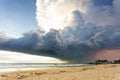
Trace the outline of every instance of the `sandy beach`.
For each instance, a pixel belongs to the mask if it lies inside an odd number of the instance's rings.
[[[38,70],[20,71],[12,72],[4,73],[0,73],[0,80],[120,80],[120,65],[108,64],[106,65],[100,65],[94,66],[78,67],[68,67],[54,68],[46,69]]]

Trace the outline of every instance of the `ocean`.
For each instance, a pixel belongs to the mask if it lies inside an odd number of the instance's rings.
[[[42,69],[46,69],[52,67],[74,67],[83,66],[87,66],[90,64],[69,64],[63,63],[65,64],[57,63],[0,63],[0,72],[5,72],[18,71],[31,70]]]

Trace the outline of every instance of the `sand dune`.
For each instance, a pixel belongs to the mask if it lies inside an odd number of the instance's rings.
[[[53,68],[44,70],[24,71],[15,72],[3,73],[0,74],[0,80],[120,80],[120,65],[108,64],[106,65],[91,66],[83,67],[69,67]]]

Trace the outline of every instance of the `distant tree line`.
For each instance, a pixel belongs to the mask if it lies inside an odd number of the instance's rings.
[[[95,62],[91,62],[88,64],[97,64],[95,65],[100,64],[120,64],[120,59],[118,60],[111,61],[105,60],[98,60],[100,59],[96,60]]]

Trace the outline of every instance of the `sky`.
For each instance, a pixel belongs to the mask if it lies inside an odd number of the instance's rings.
[[[36,5],[36,0],[0,0],[0,32],[4,34],[9,37],[19,38],[20,37],[26,32],[30,30],[36,29],[38,26],[37,27],[37,22],[35,18],[36,14],[35,11],[36,13],[36,8],[35,3]],[[53,63],[58,62],[56,63],[60,63],[63,62],[59,60],[54,58],[41,56],[32,55],[24,54],[19,52],[3,51],[1,49],[0,54],[0,63],[32,63],[30,62],[35,63],[45,63],[50,62],[48,63]],[[19,55],[19,59],[18,57]]]
[[[0,63],[48,63],[49,60],[49,63],[63,63],[65,62],[58,59],[49,57],[42,56],[30,55],[16,52],[6,51],[0,51]],[[19,55],[19,59],[18,57]]]
[[[112,60],[119,59],[120,57],[120,21],[120,0],[8,0],[0,0],[0,50],[2,50],[7,51],[11,53],[13,52],[12,57],[15,53],[19,56],[15,56],[14,59],[19,62],[22,58],[18,55],[21,54],[21,52],[24,57],[24,54],[30,55],[29,57],[31,57],[31,55],[41,56],[46,56],[50,58],[54,58],[61,61],[71,63],[86,63],[94,61],[98,59],[105,59]],[[9,55],[6,51],[6,56]],[[1,57],[4,54],[0,54]],[[47,62],[48,61],[43,61],[43,62]]]
[[[31,30],[37,28],[37,23],[35,17],[36,6],[35,5],[36,1],[34,0],[0,0],[0,32],[2,32],[12,37],[20,37],[21,35],[29,30]]]

